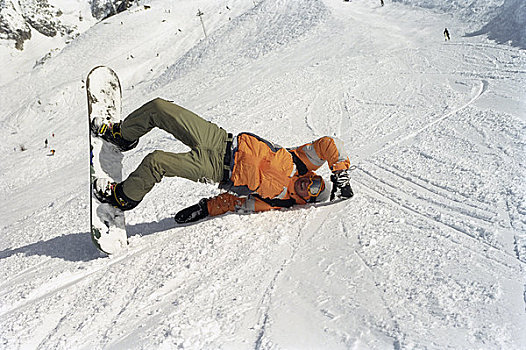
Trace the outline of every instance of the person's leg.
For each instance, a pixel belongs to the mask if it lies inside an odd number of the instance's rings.
[[[170,133],[193,150],[186,153],[173,153],[161,151],[155,151],[147,156],[138,167],[121,185],[125,196],[135,201],[141,201],[146,194],[165,176],[172,177],[176,176],[186,178],[195,181],[202,181],[211,180],[218,183],[223,179],[224,160],[228,135],[226,131],[214,124],[203,119],[192,112],[170,102],[160,99],[156,99],[147,103],[129,115],[122,123],[121,130],[123,138],[130,140],[138,139],[156,126]]]
[[[171,134],[186,145],[192,148],[203,147],[207,148],[214,147],[217,143],[222,141],[226,132],[216,125],[203,119],[194,113],[182,107],[168,101],[158,98],[149,102],[130,114],[121,124],[121,133],[123,138],[130,141],[138,139],[155,127],[159,127]]]
[[[158,150],[153,152],[146,156],[136,170],[132,172],[126,180],[117,184],[107,181],[101,180],[97,183],[98,197],[102,202],[107,202],[118,207],[123,210],[130,210],[137,206],[148,192],[165,176],[172,177],[176,176],[185,178],[195,181],[203,181],[211,180],[217,182],[221,181],[223,173],[223,164],[222,159],[224,158],[226,141],[222,151],[218,150],[212,152],[208,150],[203,151],[198,149],[185,153],[171,153]]]
[[[171,177],[180,177],[199,182],[205,182],[209,180],[216,182],[222,181],[223,171],[223,161],[226,142],[222,144],[222,148],[215,151],[205,150],[195,150],[185,153],[171,153],[158,150],[153,152],[146,156],[136,170],[130,174],[128,178],[122,182],[122,189],[126,197],[136,201],[141,201],[148,192],[153,188],[155,184],[160,182],[164,176]]]

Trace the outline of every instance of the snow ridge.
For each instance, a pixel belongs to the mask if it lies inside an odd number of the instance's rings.
[[[150,85],[150,91],[154,91],[200,67],[215,65],[221,69],[214,71],[215,75],[207,78],[211,80],[217,77],[229,75],[235,71],[241,69],[251,62],[299,38],[325,19],[328,14],[328,10],[321,0],[291,1],[269,1],[265,0],[260,2],[253,8],[212,33],[207,39],[203,40],[171,66],[155,81]]]

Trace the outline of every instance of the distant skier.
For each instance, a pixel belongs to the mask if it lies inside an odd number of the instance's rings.
[[[45,148],[49,147],[48,146],[48,140],[46,137],[45,142]]]
[[[450,36],[447,28],[445,28],[444,33],[445,41],[449,41],[450,40]]]
[[[165,176],[186,178],[198,182],[219,182],[219,188],[229,191],[212,198],[202,199],[196,204],[177,213],[174,219],[179,223],[193,222],[206,217],[218,215],[231,211],[257,212],[328,200],[329,197],[349,198],[353,196],[349,173],[350,162],[344,151],[343,142],[336,138],[326,136],[301,146],[287,149],[272,143],[253,134],[244,132],[234,136],[216,125],[173,103],[157,98],[147,103],[133,112],[121,123],[109,124],[100,118],[94,118],[92,128],[102,137],[118,146],[123,152],[136,147],[140,138],[155,127],[163,129],[192,149],[186,153],[173,153],[157,150],[146,156],[138,167],[127,179],[120,183],[113,183],[106,179],[96,179],[94,186],[103,200],[123,210],[134,209],[149,191]],[[332,172],[333,189],[331,194],[322,177],[315,173],[326,161]]]
[[[384,0],[380,0],[381,4],[381,6],[384,6]]]

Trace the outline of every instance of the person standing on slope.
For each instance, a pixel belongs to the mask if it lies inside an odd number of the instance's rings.
[[[349,198],[353,197],[349,173],[350,162],[344,151],[343,142],[336,138],[326,136],[301,146],[287,149],[247,132],[234,136],[218,126],[171,102],[158,98],[147,103],[133,112],[120,123],[111,124],[101,118],[94,118],[91,127],[93,131],[106,140],[116,145],[124,152],[136,147],[140,138],[155,127],[163,129],[192,149],[185,153],[173,153],[157,150],[146,156],[136,170],[120,183],[114,183],[107,179],[97,179],[94,184],[95,194],[101,202],[106,202],[122,210],[134,209],[149,191],[165,176],[172,177],[176,176],[199,182],[219,182],[219,188],[229,191],[212,198],[204,199],[176,214],[175,219],[178,223],[192,222],[209,216],[215,216],[231,211],[256,212],[324,201],[330,197]],[[323,178],[315,173],[326,161],[332,172],[333,189],[330,194]]]
[[[447,28],[445,28],[444,33],[445,41],[449,41],[450,40],[450,36]]]

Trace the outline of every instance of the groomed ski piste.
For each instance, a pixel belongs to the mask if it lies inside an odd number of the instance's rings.
[[[137,6],[92,26],[42,64],[32,67],[57,42],[35,35],[22,52],[1,46],[0,109],[0,349],[526,349],[526,43],[506,40],[506,34],[517,31],[508,13],[524,21],[525,6],[522,1],[497,1],[480,1],[468,8],[447,0],[412,1],[413,7],[399,2],[322,0],[201,0],[197,1],[151,0],[149,8]],[[324,135],[335,135],[344,141],[353,165],[352,180],[355,198],[331,205],[243,215],[229,214],[181,227],[172,218],[178,210],[219,193],[216,187],[176,178],[164,178],[136,209],[126,214],[130,248],[123,255],[103,257],[91,243],[89,231],[89,197],[88,136],[85,78],[91,68],[105,64],[117,72],[123,86],[123,111],[125,115],[156,96],[172,100],[235,134],[247,130],[286,147],[300,145]],[[138,147],[124,155],[124,175],[129,175],[147,154],[158,149],[182,153],[186,147],[158,129],[141,139]],[[45,138],[56,152],[52,157],[44,146]],[[444,41],[443,28],[448,27],[452,41]]]

